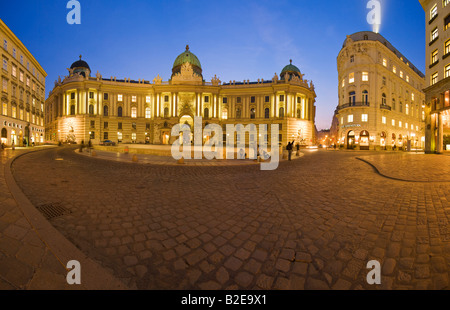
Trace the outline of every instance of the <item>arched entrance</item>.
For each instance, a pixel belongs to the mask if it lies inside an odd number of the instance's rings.
[[[353,149],[355,145],[355,135],[354,130],[353,132],[352,130],[348,132],[347,137],[347,149]]]
[[[394,132],[392,135],[392,141],[391,145],[392,143],[392,148],[395,149],[396,147],[396,136]]]
[[[11,131],[11,145],[15,144],[13,145],[17,146],[18,144],[16,132],[14,129],[12,130]]]
[[[365,130],[363,130],[360,134],[360,149],[363,150],[369,150],[370,148],[369,136],[369,132]]]
[[[183,134],[183,132],[180,132],[180,143],[185,144],[191,144],[193,140],[193,132],[194,124],[193,117],[189,115],[184,115],[181,117],[179,122],[181,127],[184,125],[188,125],[190,128],[190,134],[188,137],[184,137]]]
[[[6,128],[2,128],[1,133],[1,143],[5,145],[7,144],[7,130]]]
[[[386,132],[382,132],[380,135],[380,145],[382,149],[386,149],[386,139],[387,135]]]

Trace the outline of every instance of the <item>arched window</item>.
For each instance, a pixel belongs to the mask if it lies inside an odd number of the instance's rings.
[[[118,108],[118,114],[117,112],[118,116],[118,117],[122,117],[123,115],[123,109],[120,105]]]
[[[280,107],[279,112],[279,117],[284,117],[284,108],[282,107]]]
[[[228,113],[226,108],[225,107],[222,111],[222,119],[227,119],[228,117]]]
[[[75,115],[75,105],[71,105],[70,111],[70,115]]]
[[[92,115],[94,114],[94,106],[93,105],[89,105],[89,114]]]
[[[406,115],[409,115],[409,105],[407,104],[406,103],[405,110]]]
[[[151,118],[151,110],[148,106],[145,111],[145,118]]]
[[[5,128],[3,128],[1,132],[1,138],[7,138],[7,129]]]
[[[349,103],[350,105],[354,105],[356,101],[356,93],[353,91],[349,93]]]
[[[238,108],[236,110],[236,118],[241,118],[241,110],[242,109]]]
[[[382,105],[386,105],[386,95],[384,92],[382,95]]]
[[[108,114],[109,110],[108,106],[105,105],[103,109],[103,116],[108,116],[109,112]]]
[[[255,119],[256,113],[255,112],[255,108],[252,108],[250,111],[250,117],[251,119]]]
[[[166,107],[164,109],[164,117],[167,118],[169,117],[169,109],[170,108]]]
[[[268,119],[270,118],[270,109],[269,108],[265,108],[265,118]]]
[[[207,119],[209,118],[209,110],[210,109],[206,108],[204,110],[204,118]]]
[[[365,90],[362,93],[362,103],[365,105],[369,104],[368,103],[368,92],[369,91]]]
[[[136,107],[132,107],[131,110],[131,116],[132,118],[136,118],[137,116],[137,109]]]

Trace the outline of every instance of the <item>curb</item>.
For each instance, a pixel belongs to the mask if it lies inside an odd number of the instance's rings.
[[[30,225],[39,238],[62,265],[65,270],[66,264],[71,260],[76,260],[80,262],[81,268],[81,285],[70,285],[66,283],[65,289],[104,290],[125,290],[129,288],[102,267],[84,254],[45,219],[45,218],[34,206],[23,193],[17,184],[11,171],[13,162],[24,155],[50,149],[46,148],[21,154],[9,159],[5,166],[5,177],[6,183],[13,197]]]

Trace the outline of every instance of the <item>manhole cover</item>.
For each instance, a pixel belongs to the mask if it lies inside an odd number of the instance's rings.
[[[45,219],[50,219],[61,216],[66,214],[70,214],[72,212],[71,211],[63,207],[59,204],[45,204],[36,207],[38,211],[39,211],[47,218]]]

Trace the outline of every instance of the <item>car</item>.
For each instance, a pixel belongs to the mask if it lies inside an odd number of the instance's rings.
[[[115,146],[116,144],[116,143],[110,140],[105,140],[101,142],[100,145],[107,146]]]

